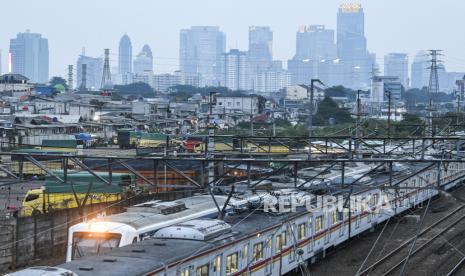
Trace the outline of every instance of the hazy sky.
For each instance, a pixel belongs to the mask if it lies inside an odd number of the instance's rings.
[[[41,33],[49,39],[50,55],[50,75],[65,75],[67,64],[74,64],[84,45],[87,54],[93,56],[102,56],[103,48],[111,48],[111,67],[117,65],[117,52],[119,39],[126,32],[132,40],[134,56],[138,53],[146,42],[151,46],[154,56],[156,73],[169,72],[178,68],[179,30],[194,25],[218,25],[227,35],[227,48],[247,49],[249,25],[270,25],[274,33],[274,58],[286,60],[293,56],[295,51],[295,33],[299,25],[323,24],[335,30],[338,5],[347,1],[335,0],[170,0],[165,1],[151,0],[16,0],[2,3],[0,15],[0,49],[2,49],[3,73],[7,67],[6,61],[10,38],[27,29]],[[378,61],[382,69],[384,54],[390,52],[407,52],[411,61],[418,50],[439,48],[444,50],[447,71],[465,71],[465,35],[463,35],[463,14],[465,10],[465,0],[364,0],[358,2],[362,4],[365,12],[365,24],[369,50],[376,53]]]

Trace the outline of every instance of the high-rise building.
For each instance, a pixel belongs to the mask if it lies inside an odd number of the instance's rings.
[[[367,50],[367,41],[364,32],[364,13],[360,4],[350,3],[340,5],[337,17],[337,47],[338,55],[344,64],[344,85],[348,86],[355,89],[364,88],[370,86],[371,71],[374,64]]]
[[[401,100],[401,83],[398,77],[392,76],[375,76],[372,80],[372,87],[370,96],[372,105],[379,107],[388,103],[388,98],[389,94],[385,91],[389,91],[391,95],[391,103],[395,105],[395,104]]]
[[[236,49],[232,49],[227,53],[222,54],[221,65],[222,68],[221,73],[222,76],[221,81],[221,85],[228,88],[232,90],[246,90],[249,88],[248,79],[249,79],[248,70],[247,53]]]
[[[297,32],[296,37],[296,52],[295,59],[311,59],[317,61],[321,59],[335,59],[337,55],[336,45],[334,41],[334,30],[326,29],[324,25],[312,25],[307,27],[302,25]]]
[[[118,66],[118,73],[121,74],[125,74],[132,73],[132,46],[131,41],[128,35],[124,34],[121,38],[119,44]]]
[[[0,75],[2,75],[2,68],[3,70],[2,65],[3,67],[2,60],[2,52],[0,49]]]
[[[134,61],[134,73],[136,74],[140,74],[144,72],[145,71],[153,71],[153,57],[152,52],[148,44],[144,45],[141,51],[136,57]]]
[[[427,87],[429,83],[429,73],[430,73],[428,68],[430,65],[428,61],[429,59],[427,53],[424,51],[420,51],[415,56],[411,65],[411,87],[420,89],[424,87]]]
[[[282,89],[290,86],[291,77],[288,71],[284,70],[276,71],[275,69],[270,71],[260,72],[255,75],[254,84],[254,91],[265,92],[269,93],[273,92],[277,92]]]
[[[384,75],[398,77],[400,81],[404,88],[409,88],[408,60],[407,54],[403,53],[390,53],[384,56]]]
[[[192,75],[200,74],[202,86],[217,86],[221,78],[221,68],[220,63],[226,47],[226,37],[224,33],[219,30],[219,27],[211,26],[194,26],[189,29],[184,29],[180,31],[180,70],[184,73]]]
[[[95,89],[100,89],[101,85],[103,70],[103,59],[99,58],[95,58],[83,55],[80,55],[77,61],[76,65],[77,77],[76,75],[77,81],[77,87],[82,87],[83,75],[83,64],[86,64],[85,84],[85,88],[90,90]]]
[[[344,73],[344,65],[340,59],[323,59],[319,61],[317,66],[318,70],[318,77],[327,87],[341,85],[345,79],[343,79]]]
[[[316,63],[314,60],[306,59],[303,60],[299,59],[292,59],[288,61],[287,65],[291,78],[291,85],[310,84],[312,78],[316,77]]]
[[[254,75],[254,74],[268,70],[271,65],[273,57],[272,51],[273,43],[273,33],[269,27],[261,26],[249,26],[249,47],[248,51],[249,65],[250,75]]]
[[[44,83],[48,82],[49,76],[49,57],[48,40],[42,37],[42,35],[37,33],[32,33],[28,30],[24,33],[18,33],[16,38],[10,40],[10,47],[11,69],[12,73],[20,74],[26,76],[33,83]]]

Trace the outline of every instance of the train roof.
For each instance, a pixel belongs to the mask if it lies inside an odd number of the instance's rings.
[[[180,262],[187,263],[189,259],[218,250],[224,251],[225,247],[247,238],[255,236],[264,231],[276,229],[291,220],[310,212],[303,206],[297,208],[297,212],[279,213],[272,213],[257,209],[230,214],[224,218],[224,223],[218,225],[217,220],[209,220],[201,219],[185,222],[160,230],[154,238],[112,250],[104,255],[98,256],[87,256],[58,266],[73,271],[82,275],[141,275],[168,267]],[[388,181],[388,173],[375,174],[375,185],[381,185]],[[408,165],[410,169],[419,170],[428,166],[428,163]],[[371,189],[365,185],[353,187],[355,194]],[[282,194],[297,193],[302,197],[307,193],[290,189],[282,190]],[[342,193],[345,189],[339,189],[337,193]],[[204,235],[201,237],[194,237],[194,235]],[[221,200],[225,197],[216,197]],[[171,237],[168,233],[174,233]],[[201,202],[200,198],[196,199]],[[212,230],[204,230],[209,228]]]
[[[160,226],[171,221],[198,214],[202,212],[206,214],[216,212],[216,206],[210,195],[199,195],[177,200],[176,201],[166,202],[159,200],[152,201],[130,207],[128,207],[126,212],[120,213],[97,219],[99,221],[115,222],[129,225],[130,226],[137,230],[142,230],[151,227]],[[223,206],[227,198],[226,196],[214,196],[220,206]]]
[[[213,250],[216,250],[250,236],[257,235],[258,232],[281,225],[293,217],[306,213],[305,208],[300,208],[299,212],[293,213],[287,213],[278,215],[259,211],[248,213],[240,213],[229,216],[225,218],[224,222],[230,226],[231,231],[224,231],[221,236],[214,236],[210,239],[203,240],[195,239],[160,238],[145,240],[138,243],[115,249],[104,255],[98,256],[87,256],[58,266],[67,269],[83,275],[143,275],[154,270],[161,269],[171,264],[208,253]]]

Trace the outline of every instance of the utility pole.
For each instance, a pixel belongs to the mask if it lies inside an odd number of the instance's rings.
[[[457,128],[459,124],[460,108],[460,97],[461,99],[459,91],[454,91],[456,95],[456,99],[457,101],[456,106],[457,104],[456,109],[456,128]]]
[[[215,150],[215,145],[214,136],[215,134],[213,114],[213,104],[216,104],[216,96],[215,98],[216,93],[214,92],[210,92],[209,95],[209,105],[208,126],[208,140],[207,153],[207,157],[213,157],[213,154]],[[213,183],[214,179],[214,162],[209,161],[208,166],[208,183]]]
[[[275,106],[273,106],[272,115],[272,123],[273,121],[272,130],[272,134],[274,138],[276,135],[276,131],[275,116]]]
[[[429,102],[429,106],[427,110],[428,112],[428,135],[431,137],[433,137],[433,114],[432,99],[430,99]]]
[[[359,144],[359,140],[361,136],[360,134],[361,112],[361,103],[360,94],[361,90],[357,90],[357,96],[356,115],[356,131],[355,148],[355,152],[357,155]]]
[[[253,96],[250,96],[250,136],[253,136],[254,134],[253,117]]]
[[[317,79],[311,79],[310,86],[310,91],[307,90],[307,97],[308,96],[310,100],[309,113],[309,137],[308,146],[309,154],[308,158],[311,159],[312,151],[311,152],[312,147],[313,127],[313,123],[314,103],[314,83],[316,82],[322,84],[321,80]],[[309,92],[310,95],[308,95]]]
[[[385,92],[388,98],[388,118],[387,122],[388,134],[388,138],[392,137],[391,136],[391,91],[385,89]]]

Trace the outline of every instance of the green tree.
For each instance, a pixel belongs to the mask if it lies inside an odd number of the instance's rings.
[[[137,83],[133,83],[126,85],[115,85],[114,88],[115,92],[121,96],[130,96],[134,98],[141,97],[152,97],[155,95],[154,91],[151,86],[146,83],[142,82],[135,82]]]
[[[55,76],[50,79],[49,84],[50,86],[55,87],[58,85],[62,85],[65,89],[66,90],[68,90],[68,86],[66,80],[61,77]]]
[[[313,124],[319,126],[329,125],[331,120],[333,124],[342,124],[352,122],[353,120],[349,111],[343,108],[340,108],[334,100],[329,97],[326,97],[319,103],[317,112],[314,117]]]

